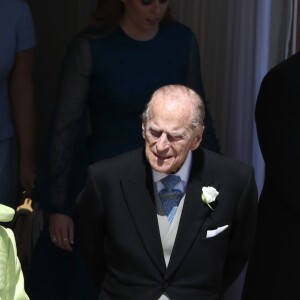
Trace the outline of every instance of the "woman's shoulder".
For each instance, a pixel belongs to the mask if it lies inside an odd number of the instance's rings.
[[[162,28],[167,32],[172,32],[178,34],[189,35],[193,35],[193,31],[186,25],[177,21],[172,21],[172,22],[164,24],[162,24]]]
[[[278,78],[278,82],[282,81],[283,80],[290,80],[290,78],[295,76],[295,75],[300,73],[300,51],[292,55],[273,67],[266,75],[265,77],[266,79],[270,79],[270,77],[272,81],[273,77],[274,77]]]
[[[23,20],[28,18],[29,16],[31,19],[31,15],[29,6],[27,2],[28,1],[20,0],[1,0],[0,3],[0,12],[1,20],[7,22],[6,27],[7,28],[9,28],[8,24],[18,24]]]
[[[94,25],[90,25],[92,26],[87,26],[80,34],[80,36],[87,38],[85,39],[95,40],[104,39],[110,37],[115,34],[115,33],[121,31],[117,29],[119,29],[119,26],[117,26],[113,28],[104,28]]]
[[[28,7],[28,5],[27,1],[23,0],[1,0],[0,3],[1,10],[3,8],[5,8],[15,12],[16,13],[21,11],[25,8],[23,7]]]
[[[192,43],[192,41],[196,39],[195,35],[191,29],[187,26],[181,23],[176,21],[172,21],[171,23],[163,24],[161,24],[159,35],[160,39],[159,40],[160,42],[164,41],[167,43],[177,43],[178,46],[187,47],[189,47]]]

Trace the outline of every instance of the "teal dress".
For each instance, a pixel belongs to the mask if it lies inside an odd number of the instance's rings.
[[[70,45],[63,65],[56,106],[51,125],[50,134],[47,138],[47,145],[42,153],[42,167],[38,179],[37,188],[41,190],[40,199],[49,212],[63,213],[69,215],[73,214],[74,200],[83,186],[86,176],[85,170],[87,165],[99,160],[117,155],[144,145],[141,128],[141,114],[152,93],[159,87],[169,84],[183,84],[192,88],[204,97],[201,74],[199,48],[194,33],[187,27],[177,22],[173,22],[168,25],[161,25],[158,32],[154,38],[148,41],[139,41],[129,38],[119,26],[110,36],[100,38],[101,31],[96,28],[90,28],[75,38]],[[205,130],[202,147],[218,152],[219,148],[208,107],[206,102]]]

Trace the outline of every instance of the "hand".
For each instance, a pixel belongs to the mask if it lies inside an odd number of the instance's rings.
[[[49,231],[52,242],[58,247],[64,250],[70,251],[74,250],[72,248],[74,241],[74,224],[72,218],[68,216],[61,214],[51,214],[49,217]]]
[[[26,199],[25,197],[24,203],[22,205],[18,206],[16,210],[19,211],[21,209],[25,209],[31,211],[29,212],[33,212],[32,203],[32,199],[27,197]]]

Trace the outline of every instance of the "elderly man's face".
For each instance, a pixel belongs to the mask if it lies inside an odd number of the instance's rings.
[[[175,173],[183,164],[190,150],[195,150],[200,144],[202,138],[203,128],[200,128],[195,131],[192,126],[192,104],[188,101],[177,101],[171,102],[166,99],[162,99],[163,95],[159,94],[152,105],[151,112],[152,117],[148,122],[143,124],[143,136],[145,140],[146,156],[152,168],[157,171],[168,174]]]

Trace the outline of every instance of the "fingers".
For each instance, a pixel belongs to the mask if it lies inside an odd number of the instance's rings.
[[[54,245],[64,250],[68,251],[72,251],[72,246],[70,242],[68,237],[67,230],[64,230],[62,227],[61,231],[55,232],[50,233],[50,238]]]
[[[55,215],[50,215],[49,220],[49,229],[51,241],[58,247],[64,250],[71,251],[72,251],[72,248],[74,236],[74,225],[72,220],[70,217],[60,214],[53,214]]]
[[[70,237],[70,228],[68,228],[74,226],[70,224],[67,224],[66,227],[63,228],[61,227],[57,237],[57,240],[56,245],[63,249],[68,251],[72,251],[72,244],[73,242]]]
[[[25,209],[27,209],[32,212],[33,212],[32,203],[32,199],[30,198],[25,198],[24,203],[23,205]]]
[[[21,209],[25,209],[31,211],[29,212],[33,212],[32,203],[32,199],[28,197],[26,197],[23,204],[17,207],[17,211],[19,211]]]
[[[68,234],[69,242],[72,246],[74,243],[74,224],[72,220],[71,224],[70,222],[68,228]]]
[[[25,204],[31,206],[32,204],[32,199],[30,198],[25,198],[24,203]]]
[[[54,234],[50,234],[51,241],[54,243],[56,243],[56,238]]]
[[[68,251],[72,251],[72,247],[71,246],[68,242],[68,238],[63,238],[63,235],[58,235],[52,234],[50,235],[52,243],[56,246],[64,250]]]

